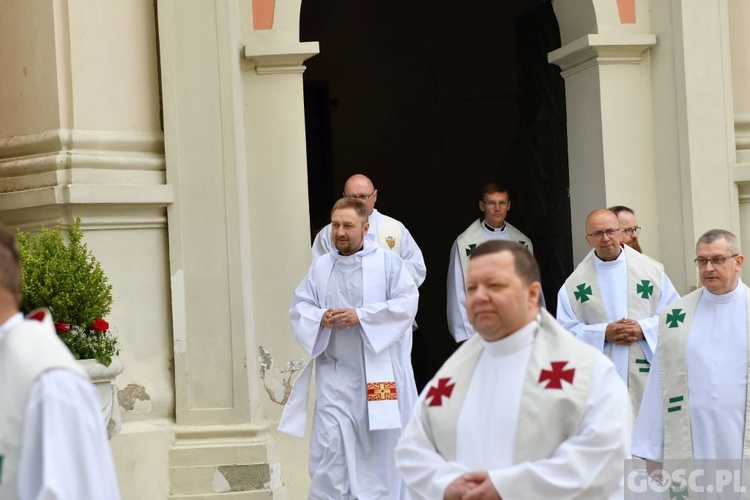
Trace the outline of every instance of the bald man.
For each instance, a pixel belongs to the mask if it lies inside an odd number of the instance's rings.
[[[586,220],[586,240],[592,249],[568,278],[558,293],[557,321],[581,340],[601,350],[612,359],[620,376],[628,386],[635,417],[639,407],[658,337],[658,314],[662,308],[680,298],[660,263],[622,243],[622,230],[617,216],[611,210],[599,209],[590,213]]]
[[[393,251],[401,257],[418,288],[424,282],[426,275],[426,265],[421,251],[409,232],[402,223],[395,219],[380,213],[375,207],[378,192],[369,178],[361,174],[355,174],[348,179],[344,186],[343,197],[356,198],[364,202],[368,210],[369,228],[368,238],[374,238],[383,249]],[[330,253],[332,248],[331,225],[327,224],[316,236],[312,246],[312,258],[314,262],[318,257]]]

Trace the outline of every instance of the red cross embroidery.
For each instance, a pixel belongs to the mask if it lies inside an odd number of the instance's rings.
[[[432,398],[428,405],[429,406],[442,406],[442,397],[445,395],[446,399],[450,397],[452,393],[455,383],[448,385],[449,380],[450,382],[450,377],[448,378],[442,378],[438,380],[437,386],[430,387],[430,388],[427,394],[427,398]]]
[[[554,361],[556,362],[551,362],[552,370],[543,369],[540,374],[539,381],[540,384],[547,380],[549,381],[545,388],[546,389],[562,389],[562,380],[564,380],[571,384],[573,383],[575,369],[564,370],[564,368],[568,362],[566,361]]]

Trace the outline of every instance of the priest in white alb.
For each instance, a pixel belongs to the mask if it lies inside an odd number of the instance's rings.
[[[622,231],[617,217],[611,210],[599,209],[591,212],[586,219],[586,239],[591,249],[559,290],[556,316],[559,323],[581,340],[600,350],[613,361],[621,378],[628,386],[635,419],[656,348],[659,310],[680,297],[664,271],[662,264],[622,243]]]
[[[737,460],[750,458],[750,431],[746,422],[749,407],[747,398],[750,292],[740,278],[744,258],[735,235],[727,230],[715,229],[705,233],[698,239],[695,259],[702,287],[667,307],[660,316],[657,358],[653,364],[634,429],[633,455],[654,461],[694,459],[726,459]]]
[[[58,336],[50,312],[42,309],[30,313],[26,319],[19,310],[21,295],[21,272],[19,254],[15,244],[14,233],[0,223],[0,500],[119,500],[120,496],[113,458],[100,409],[98,394],[85,372]]]
[[[623,461],[630,456],[631,410],[626,387],[605,355],[571,336],[539,304],[541,291],[539,267],[528,249],[513,241],[490,241],[477,246],[471,254],[467,278],[467,313],[478,335],[474,335],[448,359],[422,393],[396,449],[396,462],[414,500],[503,499],[594,499],[623,498]]]
[[[479,194],[478,206],[483,216],[470,224],[468,228],[458,236],[451,247],[447,281],[447,317],[449,332],[457,343],[465,341],[472,336],[474,332],[469,319],[466,315],[466,276],[468,268],[469,257],[476,246],[486,241],[500,240],[517,241],[533,253],[533,245],[531,239],[505,219],[511,208],[510,194],[508,189],[495,183],[491,183],[484,186]],[[542,294],[542,305],[544,308],[544,298]]]
[[[348,178],[344,185],[343,196],[361,199],[367,208],[369,227],[368,232],[383,249],[393,251],[402,258],[417,287],[421,286],[426,277],[426,267],[421,249],[403,223],[378,211],[375,207],[378,195],[378,191],[367,176],[360,174],[355,174]],[[331,234],[331,225],[329,224],[318,232],[313,242],[311,250],[313,260],[329,253],[334,246]]]
[[[279,430],[302,437],[305,429],[308,393],[310,389],[313,364],[315,368],[315,402],[309,460],[311,484],[307,498],[325,500],[344,498],[364,500],[387,499],[399,500],[409,498],[395,467],[393,450],[418,396],[411,365],[412,327],[418,304],[418,287],[398,254],[384,250],[368,236],[367,207],[360,199],[344,197],[334,205],[331,215],[332,250],[314,261],[307,275],[295,291],[290,313],[293,330],[298,342],[313,359],[298,377],[284,411]]]

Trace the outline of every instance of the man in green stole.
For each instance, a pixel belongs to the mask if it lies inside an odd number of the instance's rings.
[[[559,291],[556,317],[559,323],[579,339],[602,351],[613,361],[621,378],[628,385],[635,418],[639,407],[657,341],[658,323],[658,312],[669,303],[679,299],[679,295],[664,271],[662,264],[621,243],[622,232],[617,216],[609,210],[599,209],[590,213],[586,220],[586,240],[592,249],[571,274]]]
[[[396,464],[414,500],[477,498],[488,499],[513,498],[596,499],[623,498],[623,460],[629,457],[631,411],[626,388],[610,360],[600,352],[571,336],[538,304],[541,291],[539,267],[530,252],[517,242],[492,240],[476,247],[471,256],[467,278],[467,315],[478,334],[466,341],[446,362],[424,390],[396,448]]]
[[[705,233],[698,239],[695,259],[702,287],[667,307],[660,316],[657,358],[653,363],[634,430],[633,455],[657,462],[679,460],[717,460],[748,461],[750,457],[750,431],[747,424],[750,398],[748,394],[750,367],[748,360],[750,325],[750,293],[740,277],[744,259],[735,235],[727,230],[715,229]],[[743,481],[748,481],[743,471]]]
[[[500,240],[517,241],[533,253],[533,245],[528,236],[505,220],[511,208],[510,194],[507,188],[491,183],[484,186],[480,193],[478,204],[483,216],[476,220],[462,233],[457,237],[451,248],[447,282],[447,315],[449,331],[457,343],[463,342],[471,337],[474,332],[469,319],[466,315],[466,279],[470,254],[476,246],[486,241]],[[542,294],[541,299],[544,307],[544,299]]]

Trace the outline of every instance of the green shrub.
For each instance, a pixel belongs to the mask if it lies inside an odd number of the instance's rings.
[[[83,232],[80,227],[80,218],[76,218],[75,223],[69,228],[67,245],[60,224],[53,229],[43,228],[36,235],[18,230],[17,239],[22,271],[21,299],[21,311],[26,313],[41,307],[49,309],[54,320],[59,335],[77,359],[95,359],[106,365],[110,364],[112,356],[119,354],[119,342],[104,318],[111,310],[112,301],[111,286],[98,261],[83,242]]]

